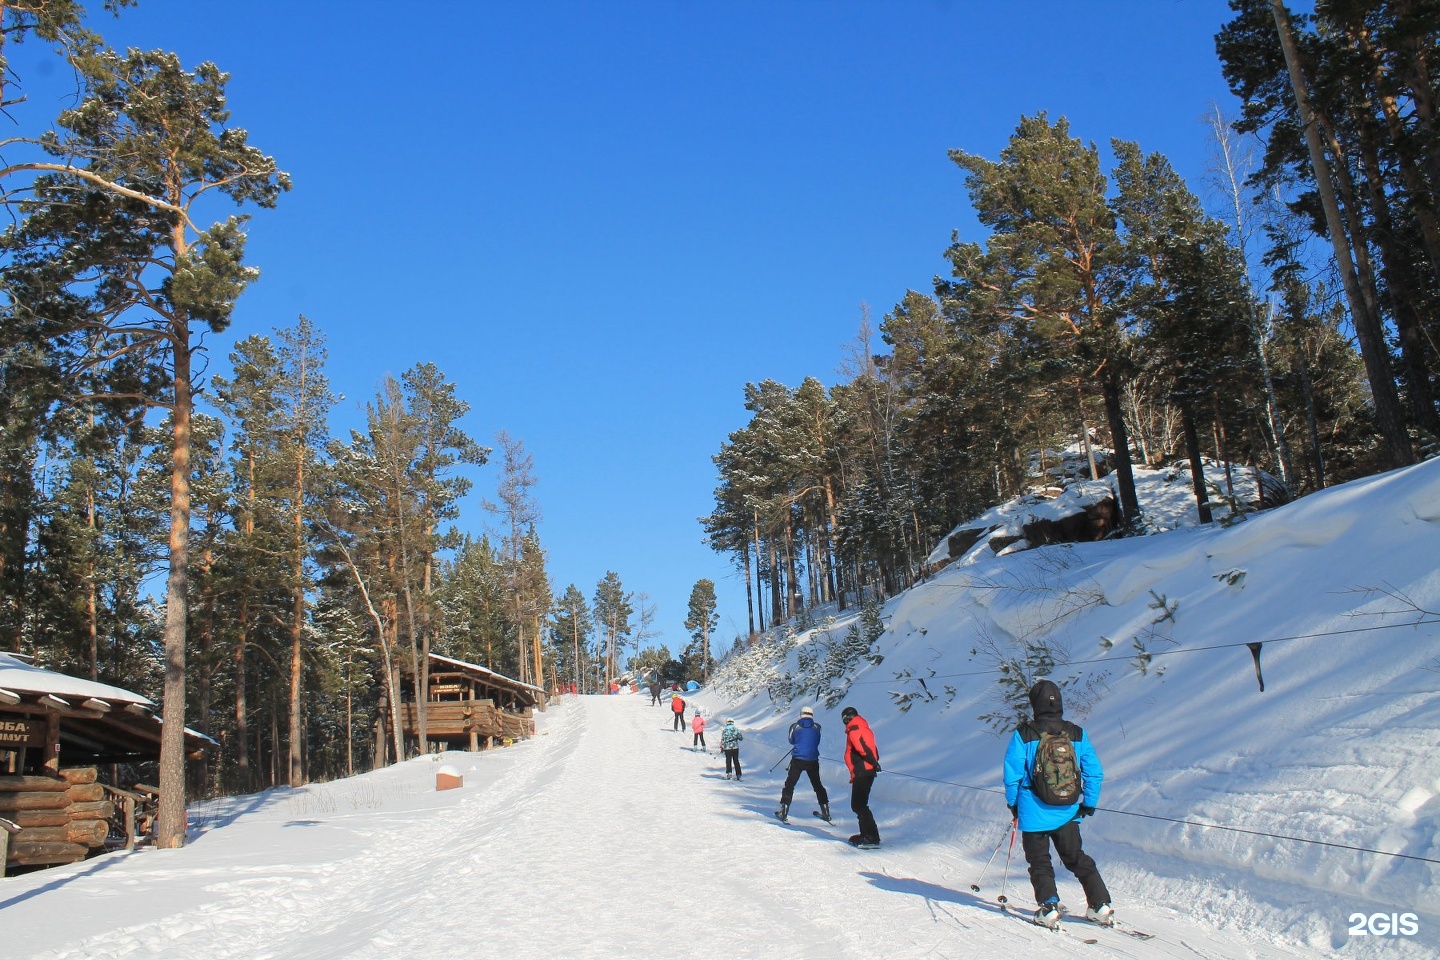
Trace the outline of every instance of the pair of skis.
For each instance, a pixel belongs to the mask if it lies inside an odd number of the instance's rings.
[[[1037,919],[1032,913],[1016,908],[1008,902],[1001,902],[1000,906],[1003,913],[1044,929],[1071,937],[1087,944],[1097,944],[1099,940],[1062,925],[1058,922],[1053,926]],[[1070,915],[1062,906],[1061,911],[1067,920],[1072,920],[1094,927],[1101,927],[1143,941],[1153,939],[1154,935],[1112,921],[1108,923],[1100,923],[1081,916]]]

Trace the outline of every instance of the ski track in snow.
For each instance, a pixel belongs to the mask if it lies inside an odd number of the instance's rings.
[[[754,749],[745,781],[725,781],[720,756],[689,751],[690,735],[671,732],[669,711],[637,696],[567,698],[542,719],[543,736],[506,750],[442,757],[469,769],[461,790],[424,794],[433,767],[428,758],[395,767],[411,780],[407,796],[371,792],[372,804],[432,802],[422,814],[340,810],[344,782],[316,786],[217,827],[181,851],[132,853],[102,870],[47,871],[5,881],[0,890],[0,925],[22,952],[0,951],[13,960],[120,960],[124,958],[294,960],[427,958],[450,953],[508,958],[653,956],[678,952],[701,958],[778,958],[804,960],[1105,956],[1143,960],[1323,957],[1263,931],[1219,930],[1195,918],[1121,902],[1121,920],[1159,936],[1146,942],[1077,922],[1058,935],[999,912],[1003,850],[979,894],[970,892],[990,852],[934,839],[956,812],[888,799],[883,777],[872,799],[888,844],[879,851],[856,851],[844,842],[853,825],[844,779],[830,763],[823,767],[837,820],[833,827],[807,815],[814,799],[802,778],[790,826],[773,820],[781,778],[761,764],[767,749]],[[56,915],[44,898],[63,897],[94,914],[71,929],[36,929],[37,919]],[[1028,906],[1028,885],[1018,847],[1005,888],[1017,908]],[[1116,863],[1111,886],[1132,891],[1151,881],[1132,865]],[[1062,896],[1079,897],[1078,886],[1061,872]],[[286,851],[296,834],[309,853]]]

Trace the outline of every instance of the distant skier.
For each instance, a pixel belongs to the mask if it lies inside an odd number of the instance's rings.
[[[684,715],[686,703],[677,691],[672,695],[671,706],[674,716],[673,725],[673,729],[679,731],[684,731],[686,722]]]
[[[855,708],[846,706],[840,714],[846,730],[845,762],[850,772],[850,781],[852,785],[851,808],[857,817],[860,832],[848,839],[852,844],[866,847],[879,846],[880,842],[877,825],[869,806],[869,797],[877,775],[881,771],[878,752],[873,732],[866,721]]]
[[[1050,680],[1041,679],[1030,688],[1029,697],[1033,710],[1034,721],[1020,724],[1009,743],[1004,759],[1003,772],[1007,804],[1023,835],[1023,845],[1036,902],[1035,921],[1054,928],[1060,921],[1059,898],[1049,848],[1052,841],[1062,863],[1081,882],[1088,904],[1085,918],[1105,926],[1114,922],[1110,895],[1092,858],[1083,852],[1079,819],[1095,814],[1104,774],[1098,757],[1081,727],[1064,720],[1060,688]]]
[[[660,688],[659,682],[651,680],[648,684],[648,689],[651,695],[651,705],[658,705],[661,703]]]
[[[741,763],[739,753],[739,744],[743,739],[743,735],[737,726],[734,718],[727,718],[722,728],[720,744],[726,763],[726,780],[731,779],[733,765],[733,779],[738,781],[742,779]]]
[[[691,723],[693,733],[692,746],[692,750],[703,750],[708,753],[708,748],[704,736],[704,731],[706,724],[706,720],[701,716],[701,711],[697,708]]]
[[[800,717],[789,729],[788,739],[792,747],[790,764],[782,791],[780,808],[776,815],[783,821],[787,820],[794,789],[802,772],[807,774],[820,806],[820,817],[830,820],[828,796],[819,776],[819,745],[821,737],[821,728],[813,719],[813,708],[806,706],[801,711]]]

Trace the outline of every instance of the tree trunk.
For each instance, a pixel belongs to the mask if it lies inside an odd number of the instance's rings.
[[[98,589],[96,567],[94,557],[94,545],[98,543],[97,532],[97,515],[95,493],[93,483],[87,483],[86,494],[86,525],[91,538],[91,546],[86,559],[86,631],[89,677],[93,681],[98,681],[98,635],[99,631],[98,618]],[[92,427],[95,419],[92,407],[90,418]]]
[[[824,541],[824,558],[830,595],[836,601],[839,612],[846,610],[845,599],[837,575],[834,542],[839,530],[835,496],[831,479],[827,476],[823,480],[826,508],[826,527]]]
[[[1427,35],[1417,32],[1402,38],[1399,44],[1396,72],[1410,95],[1413,118],[1419,135],[1417,139],[1422,148],[1431,189],[1416,195],[1417,205],[1424,203],[1440,186],[1440,124],[1437,120],[1436,92],[1428,63],[1431,38]],[[1413,3],[1409,0],[1398,0],[1395,11],[1406,20],[1413,16]],[[1440,270],[1440,259],[1432,259],[1432,266]]]
[[[1315,489],[1322,489],[1326,486],[1324,456],[1314,399],[1313,386],[1309,360],[1304,354],[1303,349],[1296,352],[1300,354],[1295,366],[1299,376],[1305,408],[1313,468],[1315,472]]]
[[[1121,388],[1118,375],[1111,369],[1107,369],[1103,384],[1105,407],[1111,433],[1115,459],[1116,477],[1124,523],[1129,528],[1140,520],[1140,512],[1131,463],[1128,438],[1123,416],[1121,401]]]
[[[303,730],[301,719],[301,704],[305,607],[305,589],[304,566],[306,551],[304,524],[304,502],[306,485],[305,468],[308,455],[304,399],[307,395],[308,367],[308,354],[302,349],[299,355],[298,409],[293,412],[295,432],[294,534],[291,576],[292,606],[290,628],[290,661],[288,717],[288,785],[297,788],[305,783],[304,767],[302,754]]]
[[[1090,436],[1090,432],[1084,410],[1084,402],[1083,393],[1077,388],[1076,392],[1079,436],[1089,467],[1091,481],[1100,480],[1098,466]],[[997,495],[999,495],[998,487],[1000,486],[997,468]]]
[[[1213,520],[1208,498],[1208,493],[1205,482],[1203,456],[1200,446],[1193,408],[1189,402],[1181,405],[1183,431],[1192,477],[1192,484],[1196,498],[1198,518],[1201,524],[1208,524]]]
[[[783,614],[779,564],[773,536],[767,540],[767,551],[770,569],[770,584],[771,620],[772,626],[780,622],[783,618]]]
[[[210,576],[214,562],[213,549],[207,544],[214,542],[208,534],[213,533],[213,529],[207,531],[207,543],[202,560],[202,569],[205,575],[205,595],[204,612],[201,624],[201,659],[197,691],[197,730],[210,736],[212,730],[210,722],[214,668],[212,664],[215,630],[215,590]],[[211,773],[208,752],[198,761],[199,773],[197,779],[202,789],[209,786]],[[207,517],[207,527],[213,527],[213,515]]]
[[[760,633],[765,631],[765,621],[763,588],[764,580],[762,564],[762,550],[757,509],[752,508],[753,528],[753,539],[755,550],[756,606],[758,616]]]
[[[1413,261],[1408,251],[1399,249],[1390,208],[1390,200],[1379,154],[1378,134],[1371,119],[1374,107],[1366,102],[1369,113],[1352,106],[1352,117],[1360,133],[1360,166],[1373,219],[1372,236],[1382,261],[1394,321],[1401,349],[1401,357],[1413,422],[1433,436],[1440,436],[1440,418],[1430,384],[1419,298],[1419,284],[1413,270]]]
[[[176,849],[185,843],[186,798],[185,769],[186,648],[190,498],[191,423],[192,409],[189,330],[187,318],[182,313],[172,321],[173,383],[171,492],[164,650],[163,716],[159,772],[160,789],[155,844],[160,849]],[[177,246],[177,255],[184,252],[183,242]]]
[[[756,632],[755,612],[751,572],[749,558],[749,546],[748,541],[742,538],[740,546],[742,557],[742,565],[744,572],[745,593],[746,597],[749,632],[748,636],[753,637]]]
[[[1233,467],[1228,444],[1228,435],[1224,426],[1221,408],[1218,395],[1212,394],[1214,440],[1217,458],[1223,466],[1226,479],[1226,497],[1233,502],[1235,498]]]
[[[252,583],[248,573],[242,577],[240,598],[238,606],[238,626],[239,634],[234,655],[235,677],[235,699],[237,770],[241,792],[248,792],[253,786],[248,734],[248,712],[246,682],[246,653],[251,619],[249,606],[252,589]],[[242,523],[244,541],[248,546],[254,533],[255,497],[254,454],[247,450],[245,456],[248,478],[248,508]]]

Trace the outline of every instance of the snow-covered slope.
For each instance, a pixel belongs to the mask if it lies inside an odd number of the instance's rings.
[[[1227,527],[1185,528],[1141,539],[1048,547],[998,557],[982,546],[886,606],[886,633],[874,647],[884,661],[856,672],[844,700],[871,720],[886,760],[877,802],[909,800],[913,817],[937,830],[954,823],[957,838],[981,849],[1006,813],[997,793],[1004,739],[977,717],[1005,710],[1000,666],[1042,643],[1057,655],[1051,677],[1068,682],[1069,715],[1086,727],[1106,766],[1103,811],[1084,828],[1117,898],[1195,911],[1220,927],[1257,927],[1322,951],[1386,955],[1428,941],[1421,955],[1433,956],[1440,941],[1440,841],[1440,544],[1440,462],[1431,462],[1319,493]],[[1351,914],[1415,913],[1418,936],[1351,936]],[[744,723],[778,728],[799,704],[781,712],[763,694],[734,704]],[[819,631],[792,638],[791,670],[808,643],[826,643]],[[1259,642],[1265,689],[1259,687],[1249,642]],[[761,665],[741,657],[730,669],[741,676]],[[852,625],[839,617],[827,632],[837,638]],[[1387,851],[1424,859],[1401,859],[1347,848]],[[734,677],[722,677],[721,688],[734,692]]]
[[[196,837],[181,851],[137,851],[0,881],[0,956],[52,960],[279,960],[405,960],[451,956],[537,960],[675,955],[720,960],[874,960],[898,958],[1063,960],[1076,955],[1080,935],[1096,937],[1099,955],[1152,960],[1314,957],[1314,951],[1279,946],[1265,930],[1218,931],[1187,916],[1127,903],[1124,918],[1157,936],[1147,943],[1075,923],[1072,933],[1051,934],[998,911],[1002,862],[986,875],[980,895],[968,889],[983,871],[974,851],[945,837],[953,823],[886,798],[881,808],[888,840],[879,851],[855,851],[843,839],[850,829],[809,817],[811,797],[797,794],[796,816],[788,827],[772,818],[780,783],[767,769],[785,754],[756,736],[742,745],[748,769],[742,782],[724,781],[718,756],[691,752],[689,736],[671,732],[667,711],[641,696],[566,698],[545,716],[540,738],[503,750],[420,759],[349,780],[204,805],[196,811]],[[465,776],[462,789],[435,792],[435,772],[452,764]],[[843,809],[843,779],[831,768],[825,776]],[[1018,901],[1019,868],[1012,864],[1008,891]]]

